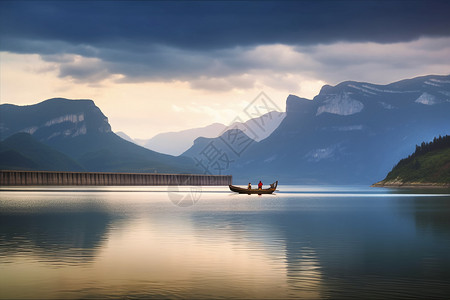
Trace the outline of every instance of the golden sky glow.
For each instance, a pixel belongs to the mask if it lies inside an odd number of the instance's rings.
[[[71,99],[92,99],[108,118],[114,132],[122,131],[134,138],[149,138],[161,132],[176,131],[205,126],[217,122],[230,125],[262,90],[281,110],[285,111],[285,99],[291,94],[310,99],[317,95],[324,84],[335,84],[346,80],[367,81],[383,84],[410,77],[429,74],[445,74],[450,68],[448,57],[450,49],[450,38],[422,39],[410,42],[389,44],[363,43],[339,43],[299,48],[279,44],[253,47],[237,54],[235,59],[258,67],[226,76],[199,76],[186,79],[160,80],[148,78],[144,80],[126,80],[126,75],[102,71],[88,72],[91,67],[101,63],[100,59],[66,54],[53,61],[37,54],[18,54],[7,52],[0,52],[0,102],[21,105],[35,104],[50,98],[61,97]],[[75,77],[69,72],[87,72],[86,77]],[[422,57],[426,57],[425,62],[419,63]],[[322,75],[326,80],[319,79]]]
[[[273,87],[264,83],[267,77],[263,75],[256,79],[254,87],[243,89],[235,88],[225,91],[217,91],[192,88],[191,83],[184,81],[128,83],[117,82],[118,75],[112,76],[98,83],[78,82],[72,78],[58,76],[58,66],[54,63],[44,61],[37,55],[15,54],[2,52],[0,57],[1,61],[1,83],[0,98],[2,103],[10,103],[20,105],[34,104],[50,98],[59,97],[74,99],[92,99],[108,118],[114,131],[122,131],[134,138],[149,138],[160,132],[175,131],[203,126],[216,122],[229,125],[262,90],[284,111],[285,107],[285,100],[289,93],[311,97],[317,94],[324,82],[312,80],[302,82],[290,87]],[[300,80],[301,76],[293,74],[282,74],[274,78],[283,76],[290,81]],[[283,84],[283,78],[279,78],[279,84]]]

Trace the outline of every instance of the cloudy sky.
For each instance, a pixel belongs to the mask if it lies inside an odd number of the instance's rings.
[[[31,104],[50,98],[93,99],[108,117],[114,131],[123,131],[135,138],[148,138],[160,132],[173,131],[207,125],[214,122],[229,124],[262,90],[284,111],[286,98],[290,93],[312,99],[324,84],[334,85],[346,80],[367,81],[381,84],[422,75],[450,73],[450,1],[361,1],[311,1],[84,1],[0,1],[0,103]]]

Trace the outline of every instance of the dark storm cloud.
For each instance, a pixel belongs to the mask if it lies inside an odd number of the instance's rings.
[[[151,79],[184,79],[203,76],[222,77],[238,73],[243,70],[263,68],[267,61],[239,56],[259,45],[285,44],[305,49],[321,44],[330,44],[338,42],[364,42],[389,43],[410,41],[423,37],[450,37],[450,1],[334,1],[198,1],[38,1],[0,1],[0,50],[18,53],[38,53],[46,60],[60,63],[60,77],[70,76],[79,80],[100,80],[111,74],[123,74],[128,82]],[[73,54],[98,60],[65,61],[64,54]]]
[[[159,2],[151,1],[73,1],[43,2],[33,1],[1,3],[1,36],[8,41],[2,48],[13,47],[8,42],[14,40],[49,41],[64,41],[74,45],[86,44],[98,47],[115,47],[148,44],[165,45],[178,48],[203,49],[227,48],[237,46],[280,43],[293,45],[300,44],[329,43],[337,41],[372,41],[382,43],[412,40],[424,36],[446,36],[450,35],[449,1],[355,1],[271,1],[251,2],[231,1],[227,2],[211,1],[192,2],[170,1]],[[22,43],[22,49],[13,50],[27,52],[26,45]]]

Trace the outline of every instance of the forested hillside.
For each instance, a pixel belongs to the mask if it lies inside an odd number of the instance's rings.
[[[374,185],[376,186],[385,185],[399,185],[432,184],[450,186],[450,135],[443,136],[445,137],[440,136],[428,143],[424,142],[420,145],[417,145],[415,152],[404,159],[400,160],[396,166],[389,173],[384,180]]]

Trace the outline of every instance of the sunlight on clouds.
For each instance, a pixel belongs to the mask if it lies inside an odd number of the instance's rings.
[[[209,53],[203,64],[195,64],[202,54],[173,49],[165,54],[166,59],[158,65],[163,72],[166,63],[170,61],[170,72],[157,78],[144,74],[137,80],[125,71],[143,62],[138,60],[125,67],[125,62],[102,61],[100,57],[85,57],[73,54],[48,55],[16,54],[1,52],[0,95],[2,103],[33,104],[50,98],[61,97],[72,99],[93,99],[108,118],[114,131],[123,131],[134,138],[150,138],[158,133],[205,126],[217,122],[229,125],[263,91],[284,112],[286,97],[291,94],[310,99],[319,93],[321,87],[326,84],[335,84],[348,80],[353,80],[384,84],[398,80],[429,74],[448,74],[450,63],[448,56],[450,52],[450,38],[422,38],[417,41],[387,44],[343,42],[302,47],[277,44],[252,47],[238,47]],[[167,57],[173,52],[177,55],[176,65]],[[205,67],[210,62],[214,63]]]
[[[85,82],[98,82],[108,78],[113,75],[109,73],[107,68],[101,60],[97,58],[88,58],[77,55],[73,55],[71,61],[60,64],[60,69],[59,76],[63,78],[68,77],[78,82],[84,83]]]
[[[309,99],[311,99],[318,94],[323,86],[327,84],[325,81],[319,80],[311,80],[305,79],[300,82],[300,92],[296,95]]]
[[[404,79],[423,75],[436,74],[448,74],[450,67],[449,52],[450,54],[450,38],[421,38],[415,41],[384,44],[379,44],[371,42],[361,43],[337,42],[339,43],[304,47],[295,47],[298,52],[309,53],[310,58],[316,61],[318,67],[314,70],[310,70],[314,77],[318,77],[332,84],[336,84],[348,80],[365,81],[373,83],[384,84]]]
[[[97,85],[87,81],[76,80],[69,76],[61,78],[57,60],[63,60],[65,64],[78,67],[94,61],[87,59],[70,56],[65,56],[42,59],[37,55],[22,55],[3,52],[1,56],[1,102],[21,105],[32,104],[54,97],[62,97],[72,99],[92,99],[108,118],[114,131],[123,131],[135,138],[149,138],[161,132],[174,131],[203,126],[217,122],[229,125],[262,90],[284,111],[288,91],[272,87],[269,81],[264,82],[257,74],[245,74],[229,78],[230,84],[235,84],[238,88],[218,92],[213,89],[195,89],[189,81],[126,83],[117,83],[117,79],[124,75],[116,74],[101,80]],[[257,87],[250,85],[246,87],[245,81],[256,83]],[[86,72],[90,76],[90,68]],[[207,81],[215,79],[203,78]]]
[[[172,104],[172,109],[176,112],[181,112],[185,110],[183,108],[178,106],[174,104]]]
[[[254,76],[246,73],[232,76],[220,77],[212,77],[202,76],[199,78],[190,80],[190,86],[194,89],[201,89],[214,91],[219,92],[224,92],[232,90],[238,91],[239,90],[246,90],[254,88],[255,82]]]
[[[23,55],[0,52],[0,97],[1,103],[12,103],[20,105],[33,104],[43,99],[47,99],[49,95],[53,94],[51,97],[55,95],[55,87],[49,86],[49,82],[57,79],[57,68],[51,63],[43,62],[38,55]]]
[[[276,44],[274,45],[264,45],[258,46],[253,49],[246,52],[242,55],[242,60],[248,62],[254,69],[265,70],[271,70],[287,72],[301,72],[302,70],[316,68],[316,63],[303,53],[296,51],[294,47],[287,45]]]
[[[192,105],[187,108],[187,112],[196,114],[200,116],[206,117],[213,120],[222,120],[218,122],[228,125],[232,119],[236,117],[237,111],[230,106],[222,105],[216,103],[212,103],[212,105],[208,105],[196,103],[192,103]]]
[[[166,83],[157,82],[149,83],[138,83],[116,84],[112,82],[104,82],[101,95],[94,99],[96,103],[108,117],[114,131],[123,131],[134,138],[149,138],[161,132],[176,131],[192,128],[206,126],[216,122],[228,125],[239,115],[246,106],[242,106],[245,101],[251,102],[260,92],[256,90],[249,90],[244,93],[233,91],[218,93],[212,91],[196,90],[191,88],[188,82],[175,81]],[[271,94],[269,89],[268,94],[276,100],[280,108],[284,109],[285,105],[286,94],[275,90]]]

